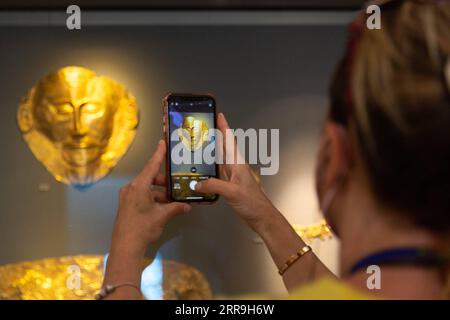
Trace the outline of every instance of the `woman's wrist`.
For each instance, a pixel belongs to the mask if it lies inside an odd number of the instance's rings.
[[[122,227],[116,223],[116,224],[113,230],[112,240],[111,245],[110,252],[125,253],[129,255],[144,256],[147,244],[141,239],[133,232]]]
[[[118,238],[120,239],[113,239],[110,250],[110,255],[125,256],[129,258],[135,259],[139,259],[144,258],[145,254],[146,246],[138,241],[131,239]]]
[[[269,210],[267,210],[264,219],[261,220],[255,230],[266,244],[271,245],[275,244],[279,242],[282,243],[286,242],[286,247],[288,243],[293,249],[298,250],[297,246],[303,243],[302,239],[298,235],[294,230],[291,225],[283,215],[283,214],[274,207]]]
[[[282,215],[275,207],[271,205],[267,205],[267,206],[261,209],[260,210],[262,214],[260,218],[255,222],[251,225],[252,229],[264,239],[267,235],[271,233],[273,229],[272,226],[276,223],[281,219],[283,219]]]
[[[114,284],[126,282],[131,282],[136,284],[140,284],[140,274],[142,270],[145,252],[145,251],[127,246],[123,246],[119,243],[111,245],[110,253],[109,254],[106,268],[105,279],[105,284]]]

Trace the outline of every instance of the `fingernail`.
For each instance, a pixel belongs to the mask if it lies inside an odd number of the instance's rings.
[[[198,182],[195,186],[195,190],[198,191],[201,189],[201,185],[200,187],[201,183],[202,182]]]
[[[224,118],[224,114],[220,112],[220,113],[217,115],[223,119]]]
[[[158,143],[159,144],[161,145],[165,143],[163,139],[160,139]]]

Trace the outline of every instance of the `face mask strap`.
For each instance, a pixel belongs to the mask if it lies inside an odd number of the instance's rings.
[[[323,199],[320,204],[320,210],[325,217],[330,208],[336,196],[344,182],[346,178],[348,173],[345,173],[345,174],[338,178],[338,179],[334,185],[325,192]]]

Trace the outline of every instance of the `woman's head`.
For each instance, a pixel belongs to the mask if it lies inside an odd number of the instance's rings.
[[[358,160],[364,169],[371,192],[378,203],[392,209],[413,223],[434,232],[444,233],[450,230],[450,1],[405,1],[389,1],[381,7],[381,30],[371,30],[366,27],[364,13],[355,21],[350,30],[350,38],[346,53],[338,65],[330,89],[330,110],[318,159],[317,186],[320,200],[327,207],[331,198],[338,197],[339,191]],[[340,212],[329,212],[328,219],[337,220]]]

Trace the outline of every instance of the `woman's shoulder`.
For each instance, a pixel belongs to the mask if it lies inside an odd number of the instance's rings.
[[[371,300],[376,298],[353,287],[338,278],[332,277],[323,277],[323,278],[304,286],[299,287],[298,289],[294,289],[289,295],[281,296],[272,296],[265,294],[253,294],[243,295],[236,297],[217,296],[216,299],[233,300],[280,300]]]

